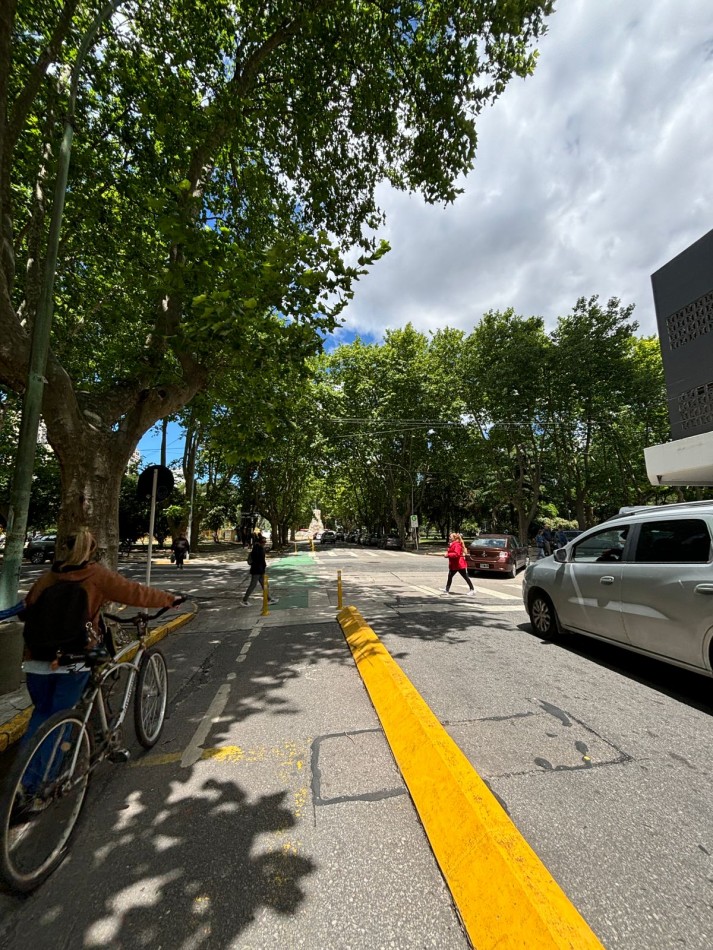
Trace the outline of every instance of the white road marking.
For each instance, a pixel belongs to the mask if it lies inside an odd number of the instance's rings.
[[[202,750],[201,748],[207,737],[213,723],[221,714],[226,706],[231,689],[230,685],[226,683],[220,686],[211,704],[188,745],[184,751],[180,763],[182,768],[191,767],[201,758]]]

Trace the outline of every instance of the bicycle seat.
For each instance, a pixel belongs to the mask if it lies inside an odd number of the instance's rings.
[[[88,666],[93,667],[111,661],[111,656],[107,649],[104,646],[100,645],[88,651],[85,655],[85,661]]]

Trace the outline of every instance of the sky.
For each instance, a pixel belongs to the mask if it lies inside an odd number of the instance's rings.
[[[388,220],[381,234],[393,247],[359,283],[333,343],[350,340],[357,334],[368,340],[381,340],[384,330],[411,324],[424,333],[449,325],[469,332],[487,310],[513,307],[518,314],[543,316],[549,330],[582,296],[619,297],[624,305],[634,303],[640,334],[656,334],[650,274],[713,228],[713,0],[560,0],[538,45],[539,59],[534,76],[512,82],[502,97],[479,118],[475,169],[459,183],[465,192],[449,207],[428,206],[421,197],[382,188],[378,196]],[[160,461],[160,440],[152,429],[139,444],[146,465]],[[169,430],[169,460],[181,455],[180,429]]]
[[[713,228],[713,0],[560,0],[538,45],[539,61],[533,77],[514,81],[478,122],[478,151],[474,170],[461,182],[464,192],[450,207],[427,206],[421,198],[382,188],[379,197],[388,219],[381,234],[393,248],[358,285],[337,339],[382,339],[384,329],[412,324],[423,333],[448,325],[470,331],[487,310],[512,308],[523,316],[540,315],[551,330],[558,316],[570,312],[580,296],[619,297],[623,304],[634,303],[640,334],[657,333],[650,274]]]

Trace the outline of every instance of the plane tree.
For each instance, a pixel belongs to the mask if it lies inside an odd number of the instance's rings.
[[[170,0],[128,0],[108,22],[84,64],[54,300],[56,312],[42,405],[48,438],[62,469],[60,531],[81,520],[95,529],[102,550],[116,550],[118,493],[122,471],[143,433],[158,420],[186,405],[216,372],[229,372],[251,336],[261,352],[301,361],[333,326],[355,280],[379,249],[374,230],[381,221],[374,190],[384,180],[438,203],[455,199],[457,177],[473,165],[477,114],[500,95],[511,77],[528,75],[535,64],[531,45],[552,5],[548,0],[368,3],[339,0],[284,0],[280,3]],[[49,195],[56,165],[54,152],[67,102],[66,76],[95,7],[93,3],[5,0],[0,18],[0,384],[17,393],[23,390],[45,256]],[[361,257],[349,267],[347,253],[356,247]]]

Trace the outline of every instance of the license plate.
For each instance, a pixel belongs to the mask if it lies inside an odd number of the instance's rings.
[[[490,565],[487,563],[480,563],[479,565],[479,569],[484,570],[485,570],[489,569]]]

